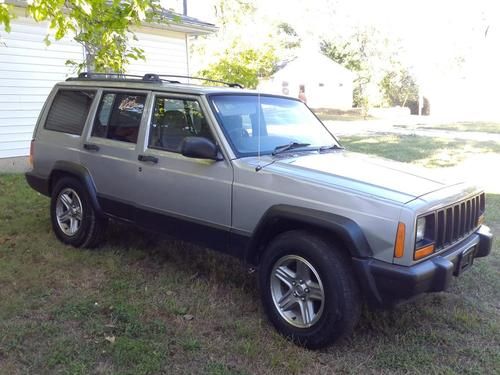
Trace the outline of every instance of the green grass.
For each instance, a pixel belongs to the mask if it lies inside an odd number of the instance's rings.
[[[460,140],[441,138],[433,138],[425,136],[386,134],[379,134],[367,136],[347,136],[341,138],[341,143],[349,150],[362,153],[373,154],[398,161],[403,162],[420,164],[426,167],[448,167],[457,165],[469,157],[480,154],[493,153],[491,154],[500,153],[500,144],[493,141],[484,142]]]
[[[315,114],[323,121],[363,121],[372,119],[374,118],[370,116],[366,116],[355,114],[328,114],[319,112]]]
[[[360,121],[374,119],[371,115],[363,115],[362,110],[357,108],[348,110],[331,109],[323,108],[313,110],[316,115],[323,121]]]
[[[51,231],[48,213],[48,199],[29,189],[20,175],[0,175],[0,374],[220,374],[307,374],[328,373],[351,374],[456,374],[492,374],[500,369],[500,242],[496,239],[491,257],[477,260],[473,268],[454,282],[448,292],[424,296],[390,311],[364,311],[360,324],[351,338],[323,351],[308,351],[297,347],[280,337],[267,322],[261,309],[255,274],[248,274],[244,266],[234,259],[174,240],[163,240],[130,227],[111,223],[105,244],[97,250],[79,250],[63,245],[55,239]],[[401,160],[418,163],[441,150],[445,141],[402,137],[368,142],[362,139],[343,139],[349,146]],[[500,233],[500,195],[487,194],[487,221]],[[498,152],[494,146],[473,144],[472,148]]]
[[[416,126],[417,129],[421,129],[444,130],[451,131],[474,132],[480,132],[495,133],[500,134],[500,123],[496,122],[485,122],[478,121],[474,122],[460,122],[440,124],[436,124],[422,125],[420,124]],[[396,125],[396,127],[409,128],[409,127],[414,128],[414,126],[402,125]]]

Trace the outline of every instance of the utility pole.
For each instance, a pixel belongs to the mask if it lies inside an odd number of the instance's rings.
[[[183,15],[186,16],[187,16],[188,11],[187,6],[187,0],[183,0]]]

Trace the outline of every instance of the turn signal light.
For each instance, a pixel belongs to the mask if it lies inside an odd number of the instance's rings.
[[[485,221],[485,217],[483,213],[482,215],[479,216],[478,221],[478,226],[482,225]]]
[[[415,250],[414,256],[414,260],[418,260],[427,256],[433,253],[434,251],[434,244],[431,244]]]
[[[404,253],[405,232],[405,224],[401,222],[399,222],[396,235],[396,239],[394,249],[394,257],[399,258],[403,257]]]

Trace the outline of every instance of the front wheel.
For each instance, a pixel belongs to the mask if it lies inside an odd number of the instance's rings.
[[[313,349],[324,347],[351,333],[359,319],[361,307],[359,292],[349,261],[337,246],[324,238],[304,231],[290,231],[280,235],[271,242],[263,256],[259,275],[263,305],[270,320],[279,332],[300,345]]]

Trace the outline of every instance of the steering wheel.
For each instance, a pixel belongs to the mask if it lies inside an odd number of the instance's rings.
[[[229,135],[231,139],[246,138],[250,137],[249,136],[248,132],[243,128],[236,128],[238,129],[233,129],[228,132]]]

